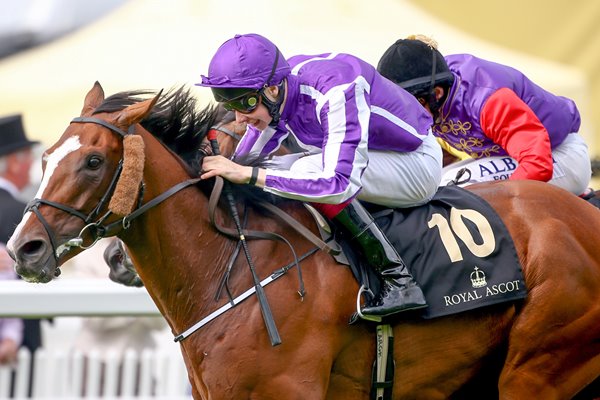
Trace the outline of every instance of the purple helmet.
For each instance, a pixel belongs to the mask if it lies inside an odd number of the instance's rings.
[[[286,76],[290,74],[290,66],[274,44],[263,36],[256,34],[238,34],[221,45],[210,62],[208,76],[201,75],[202,81],[195,85],[214,88],[236,88],[259,89],[281,83]]]

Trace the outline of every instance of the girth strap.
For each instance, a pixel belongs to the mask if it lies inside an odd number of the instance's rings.
[[[388,323],[381,325],[377,325],[376,331],[377,335],[376,340],[376,359],[373,366],[372,387],[372,394],[371,398],[377,400],[391,400],[394,380],[395,367],[393,355],[394,355],[393,345],[394,341],[393,329]]]

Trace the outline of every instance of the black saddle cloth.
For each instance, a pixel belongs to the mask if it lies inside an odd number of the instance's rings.
[[[386,234],[423,290],[429,306],[421,312],[424,318],[433,318],[471,310],[476,308],[526,298],[527,291],[513,241],[503,222],[488,203],[473,193],[456,186],[441,186],[434,197],[428,204],[414,208],[375,210],[369,207],[377,223]],[[340,242],[342,247],[348,256],[353,272],[359,281],[369,287],[376,293],[379,289],[379,282],[370,268],[360,264],[359,258],[350,249],[352,244]]]

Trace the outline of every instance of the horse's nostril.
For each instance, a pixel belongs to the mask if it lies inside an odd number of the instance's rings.
[[[38,240],[34,240],[26,243],[21,247],[21,254],[25,255],[30,255],[38,253],[39,251],[43,249],[43,241]]]

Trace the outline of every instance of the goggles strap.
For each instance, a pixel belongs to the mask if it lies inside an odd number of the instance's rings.
[[[434,124],[438,117],[440,109],[447,94],[446,92],[443,97],[438,100],[435,94],[435,88],[436,78],[438,80],[447,78],[453,78],[452,72],[445,72],[440,74],[436,74],[436,65],[437,63],[436,50],[432,48],[432,69],[430,85],[428,102],[430,110],[433,116]]]
[[[284,79],[278,86],[278,96],[275,101],[271,101],[264,92],[265,87],[258,92],[261,95],[263,106],[264,104],[273,120],[271,122],[269,125],[271,127],[276,127],[279,122],[281,117],[280,110],[282,104],[285,97],[285,92],[284,94],[285,87],[284,83],[285,81]]]
[[[436,103],[435,92],[435,88],[436,66],[437,60],[435,50],[431,47],[432,59],[432,68],[430,85],[429,92],[429,97],[428,101],[430,109],[434,114],[439,107]]]
[[[270,86],[269,83],[273,76],[274,76],[280,55],[280,50],[276,47],[276,55],[275,60],[273,64],[271,72],[265,83],[262,88],[259,92],[262,98],[262,102],[268,110],[269,114],[272,118],[272,120],[269,126],[273,127],[277,126],[280,120],[280,108],[284,98],[284,80],[277,85],[278,89],[278,96],[276,100],[272,101],[268,98],[264,92],[264,90]]]
[[[266,80],[263,87],[266,88],[269,86],[270,81],[273,77],[275,73],[279,58],[280,54],[280,52],[278,48],[276,46],[276,56],[274,62],[272,66],[272,69],[269,76]]]

